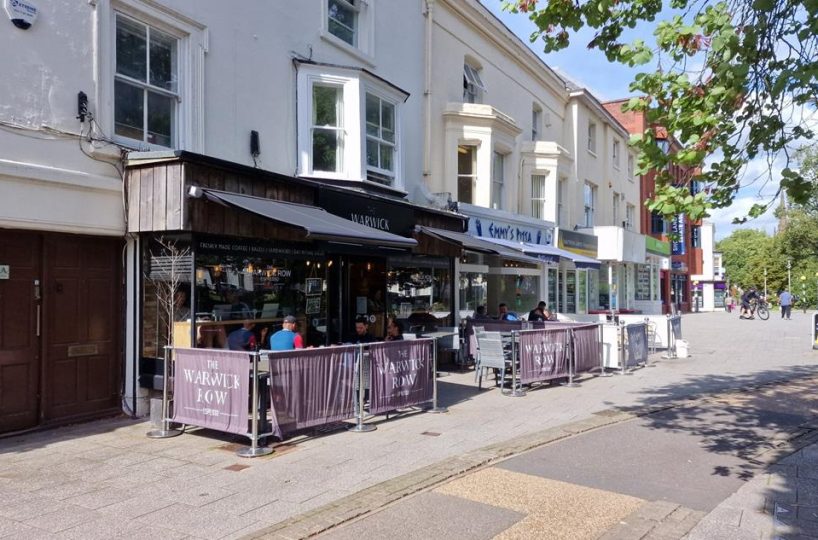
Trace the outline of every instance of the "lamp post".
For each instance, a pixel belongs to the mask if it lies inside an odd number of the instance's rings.
[[[805,275],[801,275],[800,280],[801,278],[801,287],[802,291],[801,300],[803,312],[804,314],[806,311],[806,277]]]
[[[788,282],[788,291],[792,294],[791,277],[791,259],[788,258],[787,262]]]
[[[767,269],[765,266],[764,271],[764,297],[767,298],[768,291],[767,290]]]

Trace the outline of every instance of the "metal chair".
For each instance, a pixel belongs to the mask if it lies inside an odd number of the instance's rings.
[[[498,385],[504,384],[506,370],[510,368],[510,356],[506,351],[502,338],[499,332],[483,332],[478,334],[478,354],[475,373],[478,380],[478,389],[482,389],[482,380],[485,369],[495,369],[495,379]],[[496,375],[496,371],[500,372],[499,380]]]
[[[652,354],[656,353],[657,347],[657,324],[653,321],[647,318],[645,320],[646,325],[647,337],[648,341],[649,353]]]

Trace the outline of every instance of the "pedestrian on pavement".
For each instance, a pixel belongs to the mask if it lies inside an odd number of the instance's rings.
[[[781,318],[784,319],[790,320],[791,316],[791,310],[793,302],[793,298],[791,293],[785,289],[779,296],[779,301],[781,309]]]

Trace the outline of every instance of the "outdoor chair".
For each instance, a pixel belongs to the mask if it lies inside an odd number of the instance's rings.
[[[482,380],[485,369],[491,369],[495,370],[495,379],[498,385],[502,386],[505,380],[506,370],[511,368],[511,355],[504,346],[503,340],[499,332],[482,332],[477,335],[478,349],[475,373],[478,383],[478,389],[482,389]],[[500,376],[498,379],[496,374],[499,370]]]

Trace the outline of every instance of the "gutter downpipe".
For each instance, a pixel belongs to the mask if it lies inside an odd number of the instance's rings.
[[[425,86],[424,90],[425,122],[424,130],[425,139],[424,144],[423,167],[423,174],[424,182],[429,190],[433,191],[429,183],[431,180],[431,136],[432,132],[431,127],[432,107],[431,103],[432,55],[433,11],[435,0],[425,0],[426,13],[425,28],[425,56],[424,60],[425,66]]]

